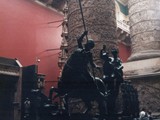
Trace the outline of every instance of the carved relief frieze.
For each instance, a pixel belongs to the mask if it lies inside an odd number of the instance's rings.
[[[154,9],[155,10],[159,10],[160,1],[154,0],[142,0],[141,2],[137,2],[137,3],[131,6],[129,6],[129,14],[132,15],[133,13],[142,11],[147,10]],[[133,0],[129,1],[130,2]]]
[[[139,53],[140,51],[151,50],[149,49],[154,50],[159,50],[160,48],[160,43],[159,39],[160,35],[158,35],[156,34],[159,34],[158,33],[159,31],[154,31],[156,32],[146,32],[139,34],[136,35],[131,38],[132,40],[132,54],[137,53]],[[154,37],[156,36],[157,35],[157,36],[158,37]]]
[[[143,21],[136,23],[131,27],[131,31],[130,32],[132,35],[133,36],[137,34],[142,34],[140,33],[148,32],[156,30],[159,31],[160,29],[159,23],[160,25],[160,20],[155,20],[157,21],[153,20],[149,20],[147,21]]]
[[[83,0],[81,1],[83,13],[86,28],[88,31],[88,39],[92,39],[94,40],[96,45],[93,51],[94,58],[95,60],[99,59],[99,53],[102,48],[103,44],[106,44],[107,48],[108,49],[112,49],[112,48],[117,46],[116,29],[115,7],[115,1],[113,0],[100,0],[102,1],[96,0]],[[84,32],[84,28],[82,18],[78,1],[73,0],[69,0],[68,3],[68,30],[69,34],[68,35],[68,39],[69,51],[72,52],[73,48],[76,47],[77,42],[76,39]],[[84,38],[84,44],[87,42],[86,38]]]
[[[157,10],[151,9],[149,10],[145,11],[147,10],[145,10],[137,13],[137,12],[133,14],[129,17],[130,19],[130,26],[132,26],[136,23],[138,23],[142,21],[149,20],[153,20],[151,19],[156,20],[160,20],[159,15],[160,17],[160,10]]]
[[[132,49],[132,54],[130,58],[129,59],[130,61],[135,60],[145,59],[155,57],[160,57],[160,52],[158,55],[157,51],[160,51],[160,45],[159,38],[160,40],[160,35],[157,34],[160,30],[159,24],[160,26],[160,20],[158,16],[159,15],[160,7],[159,9],[160,1],[154,0],[129,0],[129,10],[130,18],[129,16],[130,22],[130,33],[131,39],[132,45],[131,43]]]

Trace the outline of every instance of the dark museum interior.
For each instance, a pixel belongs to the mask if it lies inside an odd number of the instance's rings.
[[[154,0],[0,0],[0,11],[1,15],[0,20],[0,120],[160,120],[160,29],[160,1]]]

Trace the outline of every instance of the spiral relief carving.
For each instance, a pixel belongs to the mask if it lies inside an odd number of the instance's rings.
[[[105,44],[106,45],[108,50],[110,50],[114,47],[117,47],[116,31],[116,27],[115,8],[115,1],[113,0],[81,0],[82,7],[83,11],[84,19],[88,32],[88,36],[89,40],[90,38],[94,40],[95,42],[95,48],[93,49],[93,53],[94,59],[98,64],[100,63],[99,56],[100,51],[102,48],[103,44]],[[78,1],[74,0],[69,0],[68,3],[68,34],[68,44],[69,52],[72,53],[72,52],[77,46],[76,38],[83,33],[84,30],[83,25],[82,18]],[[84,44],[86,41],[87,40],[84,40]]]
[[[160,36],[156,33],[159,33],[160,29],[160,11],[159,4],[160,6],[160,1],[154,0],[129,0],[129,9],[130,29],[130,33],[132,44],[132,54],[130,58],[129,59],[130,61],[137,60],[152,58],[156,57],[160,57],[160,40],[159,42]]]

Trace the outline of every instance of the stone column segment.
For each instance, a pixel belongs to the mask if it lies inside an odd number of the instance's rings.
[[[132,46],[132,54],[130,58],[129,57],[129,61],[140,60],[153,58],[158,57],[160,57],[160,6],[160,0],[129,0],[128,7],[129,5],[129,12],[130,26],[130,30]]]
[[[101,50],[104,43],[106,45],[108,50],[109,50],[114,47],[117,47],[116,31],[116,27],[115,8],[115,1],[113,0],[81,0],[82,7],[83,9],[84,19],[88,32],[88,37],[89,39],[93,39],[95,42],[95,47],[93,51],[94,58],[96,62],[99,62],[99,56],[100,48]],[[80,14],[80,9],[78,0],[69,0],[68,3],[68,43],[69,53],[73,53],[71,52],[77,47],[77,43],[76,38],[81,35],[84,31],[84,30],[81,13]],[[84,45],[86,42],[86,40],[84,40]]]

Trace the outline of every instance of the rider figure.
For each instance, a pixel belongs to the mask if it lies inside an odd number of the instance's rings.
[[[70,89],[78,89],[79,87],[82,88],[86,86],[87,87],[93,80],[94,79],[90,73],[88,69],[88,64],[89,64],[94,68],[96,68],[96,66],[93,62],[93,60],[92,53],[90,51],[95,45],[93,40],[88,40],[84,46],[83,48],[82,42],[85,35],[87,35],[88,32],[86,31],[78,38],[77,43],[78,41],[78,47],[71,55],[67,61],[63,69],[62,74],[60,81],[64,83],[65,85],[66,92]],[[68,83],[69,81],[69,85]]]
[[[85,35],[89,32],[85,31],[79,38],[77,41],[78,43],[78,47],[71,55],[67,61],[63,69],[61,79],[60,79],[58,87],[61,89],[63,94],[70,93],[73,95],[73,96],[82,98],[84,101],[89,111],[91,108],[91,103],[89,103],[93,100],[97,100],[99,104],[100,114],[105,114],[106,110],[105,109],[104,96],[100,94],[94,81],[95,79],[90,73],[88,69],[89,68],[88,65],[90,64],[92,68],[99,68],[94,64],[92,54],[90,50],[95,46],[94,41],[90,39],[87,42],[83,48],[82,42]]]

